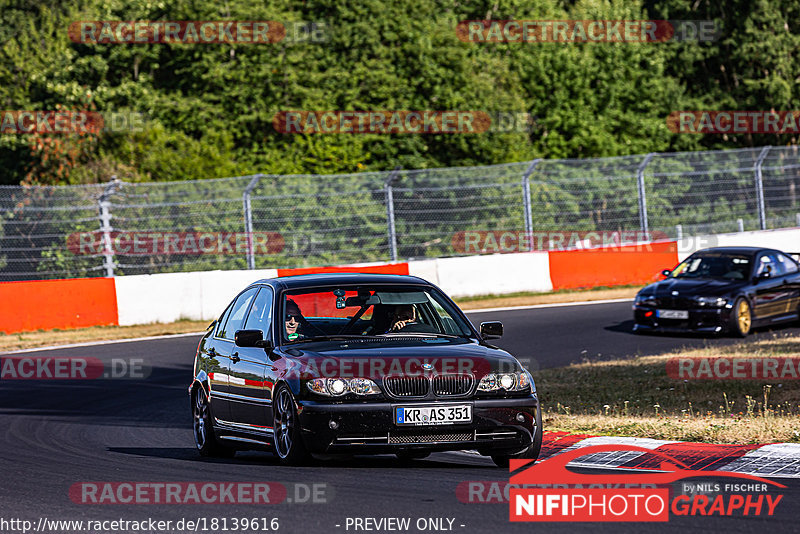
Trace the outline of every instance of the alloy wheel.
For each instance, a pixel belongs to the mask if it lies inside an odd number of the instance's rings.
[[[288,390],[284,388],[279,392],[275,408],[274,433],[275,431],[275,447],[278,454],[281,458],[286,458],[291,453],[294,428],[296,419],[294,408],[294,403]]]

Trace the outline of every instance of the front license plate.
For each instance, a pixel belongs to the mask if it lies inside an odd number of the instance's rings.
[[[472,406],[467,404],[462,405],[430,406],[401,406],[395,407],[395,424],[399,426],[442,425],[461,423],[468,423],[472,422]]]
[[[686,310],[657,310],[655,315],[659,318],[668,319],[689,319],[689,312]]]

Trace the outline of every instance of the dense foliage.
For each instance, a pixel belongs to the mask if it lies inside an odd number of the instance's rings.
[[[102,183],[114,175],[125,181],[166,181],[266,173],[328,173],[493,164],[544,158],[582,158],[668,151],[784,144],[795,141],[788,136],[703,136],[670,133],[664,120],[671,111],[690,109],[796,109],[800,3],[796,0],[599,0],[423,1],[410,3],[390,0],[229,1],[218,3],[181,0],[0,0],[0,110],[88,110],[143,113],[148,118],[141,131],[85,136],[0,135],[0,184]],[[481,44],[460,42],[454,30],[459,21],[475,19],[715,19],[721,31],[720,39],[710,43],[594,44]],[[470,110],[528,112],[534,119],[532,131],[473,135],[288,135],[275,132],[272,120],[278,110]],[[69,40],[69,23],[82,20],[278,20],[293,32],[281,42],[272,44],[79,44]],[[325,43],[303,41],[291,21],[324,22]]]

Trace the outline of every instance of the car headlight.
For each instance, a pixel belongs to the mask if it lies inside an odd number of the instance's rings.
[[[374,381],[364,378],[353,378],[349,379],[341,378],[328,378],[326,379],[318,378],[307,381],[307,388],[311,391],[318,394],[329,396],[342,396],[349,392],[359,395],[370,395],[382,393],[380,389]]]
[[[720,297],[704,297],[700,296],[693,299],[697,304],[701,306],[718,307],[724,307],[727,303],[727,299]]]
[[[491,373],[484,376],[479,382],[477,389],[479,391],[496,391],[502,389],[508,391],[523,391],[531,388],[533,382],[529,373],[524,370],[520,372],[510,373]]]
[[[653,306],[657,306],[657,301],[654,295],[637,295],[635,298],[635,305]]]

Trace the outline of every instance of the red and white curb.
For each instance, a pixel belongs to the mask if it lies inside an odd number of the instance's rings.
[[[694,470],[712,471],[721,470],[766,477],[785,478],[800,478],[800,444],[789,443],[740,445],[712,444],[659,440],[647,438],[595,436],[574,434],[565,432],[545,432],[540,459],[544,459],[567,451],[595,445],[633,445],[664,453]],[[569,463],[572,467],[583,467],[612,469],[619,468],[658,469],[662,460],[653,455],[631,451],[621,451],[587,455]]]

